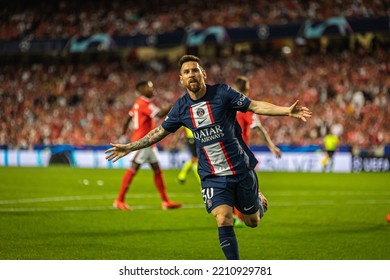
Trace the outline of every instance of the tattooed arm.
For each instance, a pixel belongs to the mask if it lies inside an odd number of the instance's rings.
[[[109,155],[105,156],[107,160],[115,162],[119,159],[125,156],[133,151],[142,149],[150,146],[160,141],[171,133],[167,131],[160,125],[151,131],[142,138],[137,141],[125,144],[109,144],[113,146],[104,152]]]

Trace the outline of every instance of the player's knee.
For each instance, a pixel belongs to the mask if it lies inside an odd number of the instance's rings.
[[[257,215],[249,215],[251,216],[247,216],[244,220],[245,223],[248,227],[255,228],[259,225],[260,221],[260,217]]]
[[[234,219],[233,221],[233,217],[230,213],[226,212],[220,212],[215,215],[214,215],[217,222],[218,226],[226,226],[233,225]]]

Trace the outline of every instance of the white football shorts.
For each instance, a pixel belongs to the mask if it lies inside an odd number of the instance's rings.
[[[145,163],[154,163],[158,162],[158,154],[157,147],[153,146],[155,147],[149,147],[136,151],[134,151],[129,154],[129,158],[131,162],[134,162],[141,165]]]

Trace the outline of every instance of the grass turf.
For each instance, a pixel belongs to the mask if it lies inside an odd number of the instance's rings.
[[[131,212],[114,210],[111,205],[117,194],[124,170],[112,169],[80,169],[65,167],[35,168],[23,168],[1,167],[0,175],[0,259],[5,260],[196,260],[225,259],[219,245],[216,224],[213,217],[206,213],[197,182],[190,173],[186,185],[179,185],[175,180],[178,170],[165,170],[164,174],[171,199],[185,204],[182,209],[163,211],[160,207],[161,202],[153,183],[151,170],[141,170],[135,178],[126,199],[135,209]],[[390,173],[334,174],[312,173],[265,173],[259,173],[260,187],[269,200],[270,207],[259,228],[239,228],[235,230],[239,243],[241,258],[249,260],[390,260],[390,223],[386,223],[386,216],[390,211]]]

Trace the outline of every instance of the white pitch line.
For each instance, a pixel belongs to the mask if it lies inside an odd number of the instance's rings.
[[[383,199],[379,200],[373,199],[368,199],[370,195],[378,195],[377,192],[362,191],[358,192],[346,191],[341,191],[323,192],[314,193],[314,194],[323,198],[328,198],[336,196],[345,196],[349,197],[364,196],[368,198],[364,199],[352,200],[351,199],[341,202],[338,200],[306,200],[299,202],[278,202],[270,203],[270,207],[281,207],[323,205],[334,205],[342,203],[346,205],[390,205],[390,199]],[[84,196],[68,196],[54,197],[32,198],[25,198],[10,200],[0,200],[0,205],[15,205],[31,203],[40,203],[66,201],[80,201],[114,199],[117,195],[86,195]],[[67,206],[62,207],[53,208],[43,207],[22,207],[0,208],[0,212],[27,212],[50,211],[98,211],[115,209],[111,206],[93,206],[89,207]],[[313,195],[313,192],[307,191],[299,191],[295,192],[291,191],[281,192],[272,192],[271,190],[270,194],[275,197],[282,197],[291,196],[298,197],[304,197],[309,195]],[[157,198],[158,194],[140,193],[138,194],[129,194],[127,198],[131,199]],[[159,209],[159,205],[138,205],[132,206],[134,210]],[[170,197],[196,197],[199,195],[192,193],[172,193]],[[185,204],[182,208],[203,208],[204,204]],[[390,194],[390,192],[381,192],[380,194],[383,198]]]
[[[323,197],[336,196],[370,196],[374,195],[385,196],[390,196],[390,191],[382,191],[378,192],[372,191],[323,191],[318,191],[312,190],[314,191],[266,191],[265,194],[273,194],[271,195],[275,197],[282,196],[288,196],[286,197],[292,196],[296,197],[303,196],[319,196]]]
[[[286,197],[313,196],[329,197],[332,196],[364,196],[379,195],[385,197],[390,196],[390,192],[366,192],[340,191],[322,192],[300,191],[296,191],[274,192],[270,191],[269,194],[272,194],[273,197]],[[55,197],[33,198],[25,198],[10,200],[0,200],[0,204],[11,204],[34,203],[47,202],[70,201],[97,200],[106,199],[112,199],[116,197],[116,195],[87,195],[85,196],[69,196]],[[155,198],[159,196],[156,194],[151,194],[142,193],[138,194],[129,194],[128,197],[129,199],[133,198],[134,199]],[[197,197],[197,195],[192,193],[173,193],[169,195],[172,197]]]
[[[0,208],[0,213],[31,212],[51,212],[92,211],[97,211],[118,210],[111,206],[95,206],[87,207],[69,206],[64,207],[49,208],[45,207],[17,208]],[[303,201],[299,203],[291,202],[275,202],[269,205],[272,207],[278,207],[309,206],[323,206],[340,204],[340,202],[333,201],[327,200],[322,200],[318,201]],[[390,200],[350,200],[344,202],[344,205],[390,205]],[[138,205],[132,206],[133,210],[156,210],[161,209],[158,203],[153,205]],[[184,209],[194,209],[205,208],[204,204],[185,204],[181,207]]]
[[[24,208],[26,207],[20,208],[6,208],[0,209],[0,213],[21,212],[56,212],[73,211],[77,211],[106,210],[110,210],[110,209],[114,210],[115,209],[111,206],[112,207],[106,206],[99,206],[95,207],[76,207],[50,208],[38,207]]]
[[[113,195],[104,195],[106,196],[99,195],[96,195],[92,196],[74,196],[56,197],[36,198],[27,198],[11,200],[0,200],[0,204],[13,204],[32,203],[48,202],[69,201],[73,201],[92,200],[107,199],[116,197]]]
[[[0,200],[0,204],[12,204],[33,203],[47,202],[70,201],[76,201],[93,200],[110,199],[114,199],[117,195],[87,195],[85,196],[70,196],[56,197],[34,198],[26,198],[11,200]],[[158,194],[131,194],[127,196],[129,199],[134,198],[138,199],[151,198],[158,198]],[[171,197],[195,197],[195,194],[186,193],[188,194],[170,194]]]
[[[347,205],[388,205],[390,204],[390,200],[377,200],[371,199],[373,200],[350,200],[342,202],[338,201],[325,200],[311,201],[291,202],[278,202],[270,203],[270,207],[276,206],[277,207],[281,206],[281,207],[302,206],[317,206],[336,205],[340,204]]]
[[[111,206],[102,206],[80,207],[70,207],[66,206],[68,207],[56,208],[33,207],[29,208],[6,208],[0,209],[0,213],[24,212],[67,212],[88,211],[103,211],[112,210],[119,211]],[[161,209],[159,205],[137,205],[132,207],[133,210],[157,210]],[[204,204],[185,204],[180,208],[187,209],[194,209],[205,208]],[[170,209],[166,211],[171,211]]]

